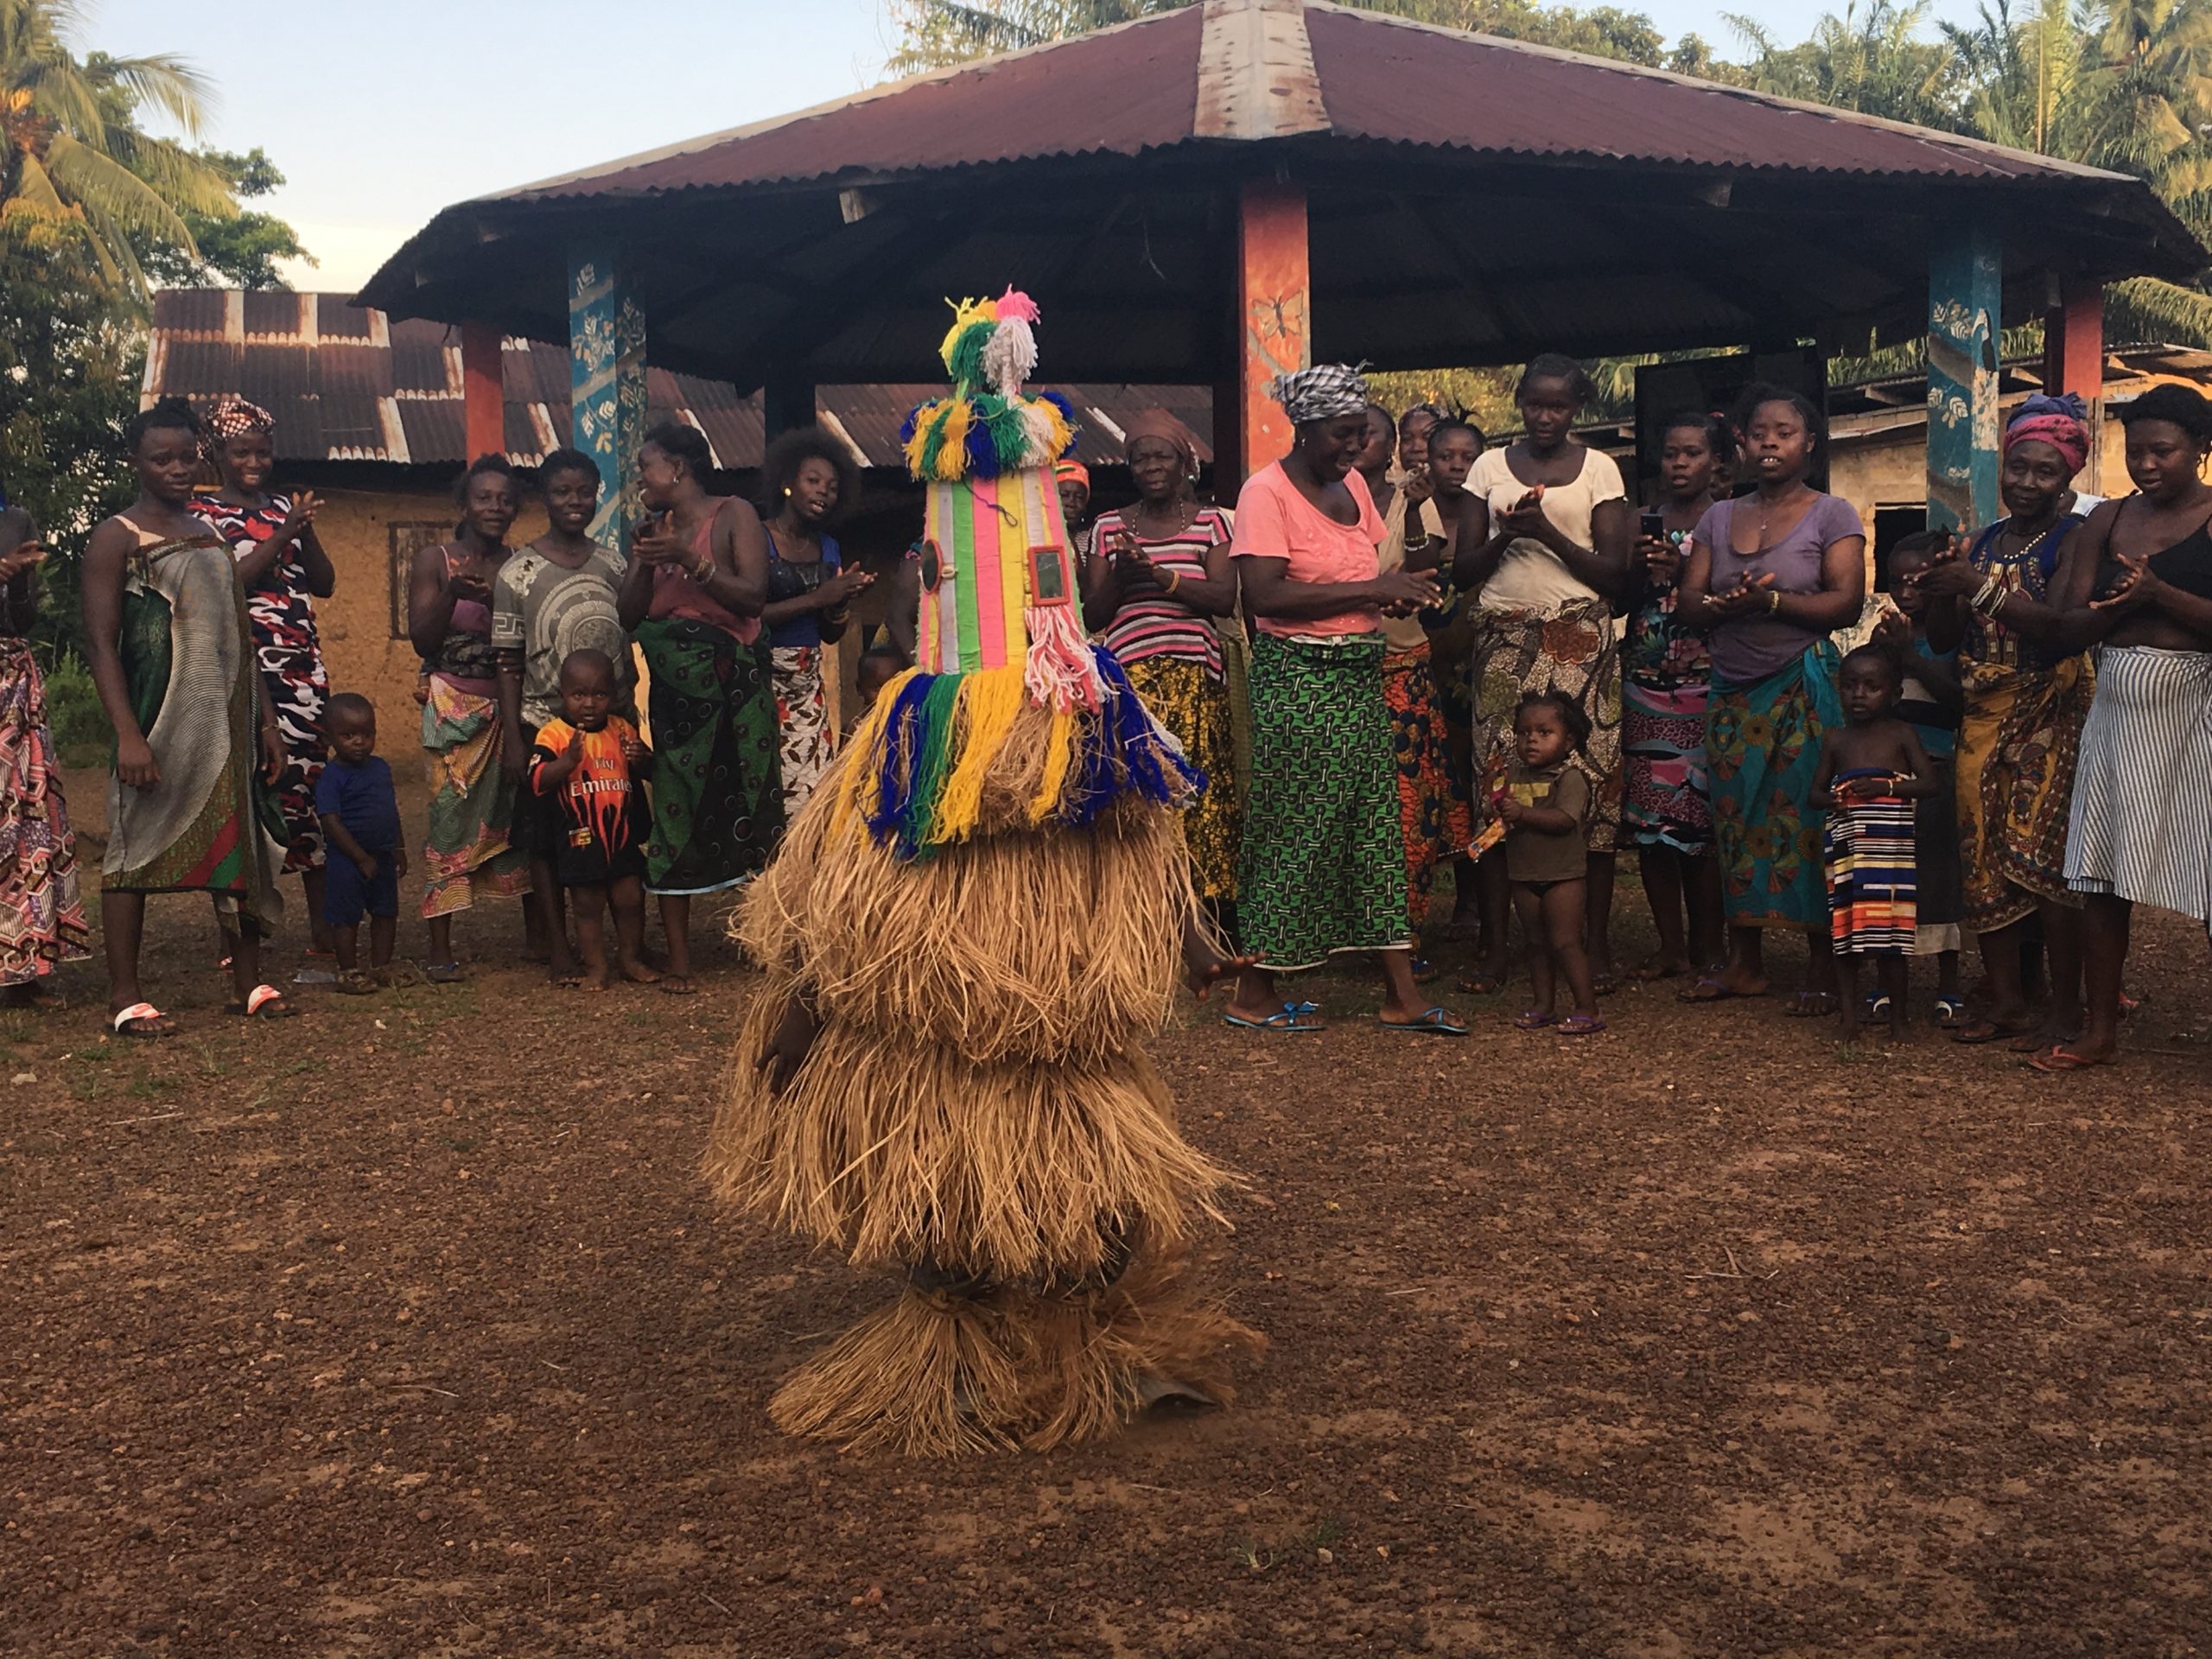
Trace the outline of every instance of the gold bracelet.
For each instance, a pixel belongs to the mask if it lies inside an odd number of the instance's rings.
[[[1166,578],[1166,593],[1171,597],[1177,594],[1181,584],[1181,578],[1179,571],[1169,568],[1165,573]]]
[[[1777,613],[1782,595],[1777,590],[1768,589],[1770,601],[1769,612],[1770,615]]]

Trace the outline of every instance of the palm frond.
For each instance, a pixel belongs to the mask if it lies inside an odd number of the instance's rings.
[[[118,162],[66,134],[55,137],[43,160],[56,188],[85,209],[96,226],[105,221],[123,231],[146,233],[196,257],[196,247],[188,225],[159,192]]]
[[[197,138],[206,125],[218,97],[212,82],[188,60],[172,54],[129,58],[95,57],[86,68],[87,78],[99,86],[112,86],[128,94],[134,104],[150,105],[168,116],[189,137]]]

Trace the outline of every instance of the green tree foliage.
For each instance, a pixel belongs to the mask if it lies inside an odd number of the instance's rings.
[[[142,251],[142,263],[156,287],[220,286],[263,290],[289,287],[278,270],[278,262],[295,258],[315,264],[289,223],[272,214],[247,207],[224,217],[188,212],[184,216],[196,251],[156,244]],[[283,186],[284,177],[259,147],[245,155],[209,149],[200,152],[201,158],[221,173],[241,203],[264,197]]]
[[[73,0],[0,0],[0,222],[30,222],[72,236],[89,251],[102,281],[143,295],[147,285],[137,248],[145,241],[192,250],[194,241],[185,214],[223,217],[236,213],[235,198],[221,171],[178,142],[151,137],[136,124],[136,111],[147,107],[169,118],[190,137],[200,131],[207,89],[195,70],[171,55],[121,58],[97,53],[79,59],[68,43],[83,18]]]

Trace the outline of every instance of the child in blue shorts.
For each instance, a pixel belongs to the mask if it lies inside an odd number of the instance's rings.
[[[338,989],[359,995],[391,982],[398,905],[397,882],[408,868],[392,776],[387,762],[375,753],[376,717],[370,701],[358,694],[340,693],[330,697],[324,716],[325,733],[334,755],[315,785],[315,808],[330,849],[323,916],[332,932],[339,968]],[[365,912],[370,918],[371,971],[364,974],[358,965],[359,927]]]

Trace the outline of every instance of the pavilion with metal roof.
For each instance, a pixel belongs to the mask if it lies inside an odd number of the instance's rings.
[[[1695,347],[1859,349],[1925,333],[1930,344],[1930,506],[1942,517],[1986,518],[1995,508],[1996,330],[2047,315],[2062,381],[2095,397],[2102,284],[2131,275],[2193,279],[2209,255],[2140,181],[1973,140],[1668,73],[1309,0],[1205,0],[1133,23],[886,86],[826,105],[448,207],[394,256],[359,297],[391,315],[468,324],[480,360],[503,334],[571,342],[578,438],[616,463],[645,401],[617,395],[653,364],[764,390],[771,427],[811,418],[817,384],[930,380],[950,296],[1025,287],[1044,308],[1043,367],[1055,379],[1213,385],[1217,449],[1232,475],[1281,453],[1288,437],[1262,389],[1274,372],[1320,358],[1414,368],[1517,362],[1544,348],[1580,354]]]

